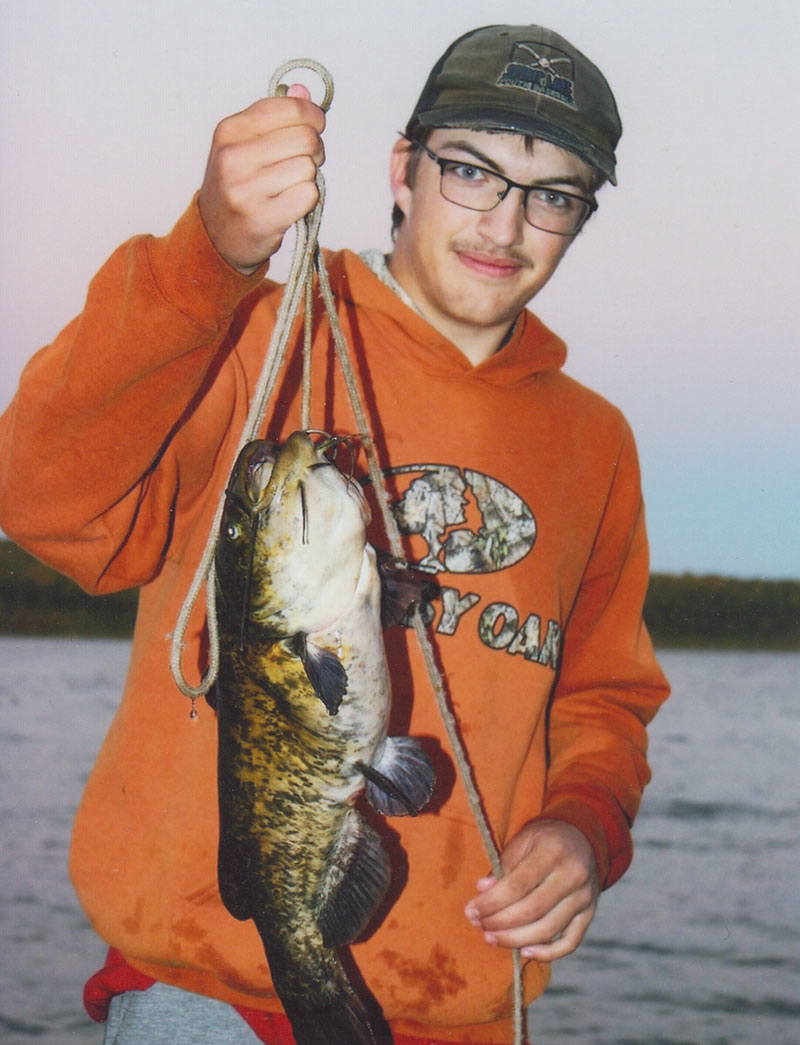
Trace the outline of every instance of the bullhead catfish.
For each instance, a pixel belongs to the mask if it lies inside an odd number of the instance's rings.
[[[415,739],[387,736],[390,688],[381,627],[381,581],[375,551],[365,538],[369,512],[359,485],[342,473],[324,451],[335,439],[316,445],[307,432],[295,432],[281,447],[263,440],[248,443],[239,455],[228,486],[216,554],[216,601],[220,635],[220,666],[215,700],[219,739],[219,887],[225,907],[239,920],[253,919],[261,937],[275,987],[299,1045],[372,1045],[392,1038],[373,998],[369,1007],[352,986],[337,951],[361,934],[380,903],[390,882],[390,866],[379,835],[354,806],[362,790],[375,810],[388,815],[415,814],[430,799],[435,781],[431,761]],[[421,595],[418,585],[411,583],[404,604]]]

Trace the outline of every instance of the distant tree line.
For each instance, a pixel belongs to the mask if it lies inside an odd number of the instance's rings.
[[[745,580],[709,575],[679,575],[653,574],[645,606],[645,620],[656,644],[660,646],[684,647],[688,646],[726,648],[800,649],[800,580]]]
[[[11,541],[3,539],[0,543],[0,633],[7,634],[48,636],[126,637],[132,634],[137,604],[137,589],[109,595],[90,596],[72,581],[35,559]]]
[[[747,648],[800,650],[800,581],[744,580],[714,576],[653,574],[645,606],[645,620],[657,647]],[[137,592],[132,590],[106,596],[89,596],[69,580],[33,558],[10,541],[0,539],[0,634],[126,637],[132,634],[136,614]]]

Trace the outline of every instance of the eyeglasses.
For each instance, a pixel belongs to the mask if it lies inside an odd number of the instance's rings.
[[[563,190],[541,185],[526,185],[518,183],[482,166],[469,162],[441,157],[415,139],[407,139],[421,150],[440,167],[440,193],[448,201],[471,210],[487,212],[495,208],[508,194],[512,188],[522,190],[524,215],[530,225],[542,231],[564,236],[574,236],[598,206],[596,201]]]

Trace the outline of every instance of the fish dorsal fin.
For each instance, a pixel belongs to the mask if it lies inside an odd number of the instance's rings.
[[[430,759],[417,740],[407,736],[387,737],[371,767],[360,766],[366,778],[366,797],[374,809],[382,814],[391,816],[414,815],[427,804],[433,793],[435,782],[435,772]]]
[[[348,681],[345,669],[335,654],[308,642],[306,634],[299,631],[289,642],[289,647],[301,660],[312,688],[331,716],[336,715],[347,690]]]
[[[383,627],[407,623],[411,613],[418,607],[423,609],[440,594],[440,585],[430,574],[388,554],[380,549],[376,549],[376,556],[381,584],[381,620]]]
[[[356,810],[350,810],[346,817],[328,860],[328,872],[321,885],[319,899],[318,924],[326,946],[337,947],[348,944],[362,932],[379,905],[388,887],[390,879],[390,863],[378,834]]]

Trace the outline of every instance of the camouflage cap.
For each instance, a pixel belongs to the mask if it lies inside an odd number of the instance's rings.
[[[535,25],[521,26],[496,25],[475,29],[456,40],[434,66],[405,131],[413,138],[421,127],[467,127],[530,134],[571,151],[616,184],[614,151],[622,131],[615,100],[607,81],[598,68],[564,38],[550,30]]]

